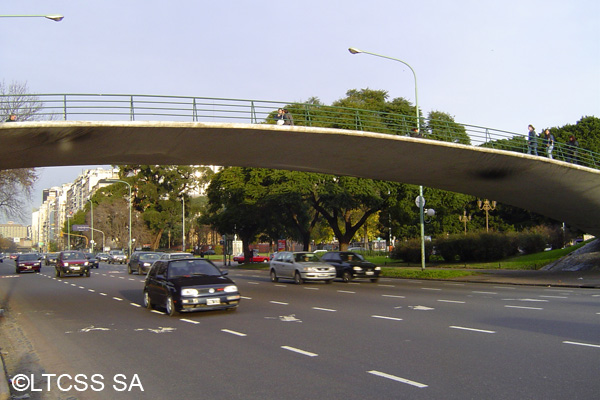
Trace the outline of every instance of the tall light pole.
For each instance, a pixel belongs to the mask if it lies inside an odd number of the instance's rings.
[[[119,182],[127,185],[129,189],[129,230],[128,253],[128,257],[131,257],[132,235],[132,189],[131,185],[127,182],[123,180],[113,179],[105,179],[104,182],[115,183]]]
[[[56,14],[52,14],[48,15],[0,15],[0,18],[34,18],[39,17],[48,19],[53,21],[58,22],[62,21],[64,18],[64,16]]]
[[[491,211],[495,210],[496,206],[496,201],[491,201],[491,202],[487,199],[483,201],[479,200],[477,201],[478,206],[481,210],[485,210],[486,214],[486,232],[489,232],[489,211]]]
[[[184,252],[186,251],[185,244],[185,200],[183,196],[182,197],[182,252]]]
[[[378,54],[362,50],[352,47],[348,49],[351,54],[358,54],[362,53],[399,62],[405,65],[410,69],[413,74],[415,83],[415,104],[416,114],[417,134],[420,134],[420,119],[418,103],[418,97],[417,78],[416,74],[414,70],[409,64],[404,61],[399,59]],[[421,242],[421,261],[422,269],[425,270],[425,253],[424,230],[424,201],[419,201],[420,218]],[[423,199],[423,188],[421,185],[419,189],[420,194],[419,195],[420,199]]]
[[[93,219],[93,203],[91,199],[86,200],[90,203],[91,219],[91,251],[89,252],[93,253],[94,247],[95,241],[94,243],[94,238],[93,234],[94,230]]]

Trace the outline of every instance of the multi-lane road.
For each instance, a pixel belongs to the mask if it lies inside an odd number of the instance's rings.
[[[596,399],[600,390],[600,290],[381,279],[377,284],[367,282],[295,285],[291,282],[270,283],[267,272],[231,269],[230,274],[244,296],[238,311],[193,313],[170,317],[159,311],[150,312],[142,307],[143,277],[127,274],[125,266],[103,264],[89,277],[56,278],[52,267],[43,267],[40,274],[14,274],[14,262],[6,260],[0,267],[0,306],[7,309],[0,326],[0,334],[11,335],[12,345],[1,351],[19,353],[19,343],[27,348],[27,357],[5,354],[9,376],[21,375],[18,382],[32,398],[91,399],[320,399]]]

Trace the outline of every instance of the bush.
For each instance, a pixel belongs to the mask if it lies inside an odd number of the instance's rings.
[[[410,239],[395,247],[390,256],[393,259],[400,259],[406,262],[411,263],[421,263],[421,239]],[[433,243],[430,241],[425,241],[425,256],[426,262],[428,262],[432,253],[433,249]]]

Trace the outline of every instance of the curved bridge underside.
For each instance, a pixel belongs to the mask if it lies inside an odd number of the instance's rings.
[[[163,122],[118,122],[62,121],[58,122],[29,122],[7,123],[0,125],[0,169],[37,167],[105,164],[109,165],[130,164],[212,165],[259,167],[345,175],[421,185],[487,198],[529,210],[572,225],[590,234],[600,236],[600,171],[563,162],[523,154],[423,139],[366,132],[319,128],[257,124]]]

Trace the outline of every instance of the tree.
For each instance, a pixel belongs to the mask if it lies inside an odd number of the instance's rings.
[[[471,144],[470,137],[467,135],[465,127],[455,122],[453,117],[446,113],[437,111],[430,112],[426,128],[427,132],[427,137],[432,139],[444,141],[469,145]]]
[[[24,199],[30,199],[34,184],[38,178],[35,169],[30,168],[28,169],[20,169],[0,171],[0,212],[6,217],[15,217],[19,219],[25,219],[26,215],[23,209]],[[10,114],[14,114],[18,115],[18,121],[22,121],[40,119],[39,112],[43,104],[34,96],[27,95],[28,91],[27,84],[22,84],[14,82],[8,85],[1,81],[0,84],[0,116],[4,122]]]

